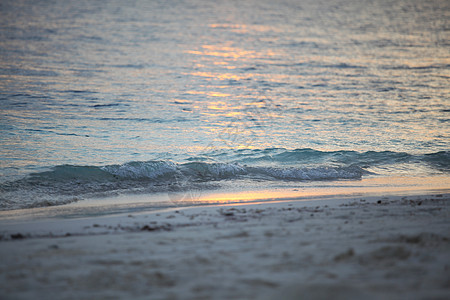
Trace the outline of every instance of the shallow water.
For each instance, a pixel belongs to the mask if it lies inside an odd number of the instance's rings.
[[[308,1],[250,1],[131,1],[125,5],[119,1],[1,1],[0,8],[0,138],[1,209],[59,204],[90,197],[133,191],[149,193],[193,188],[202,189],[229,181],[273,183],[359,179],[369,176],[441,176],[449,173],[449,81],[450,75],[449,40],[450,5],[448,1]]]

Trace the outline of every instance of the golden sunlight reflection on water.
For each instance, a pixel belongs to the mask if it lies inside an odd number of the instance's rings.
[[[224,41],[220,44],[205,44],[195,49],[186,50],[185,52],[192,55],[197,69],[185,75],[203,78],[209,84],[201,86],[197,86],[195,90],[189,90],[185,94],[194,95],[205,95],[207,99],[199,99],[196,106],[203,118],[204,128],[212,141],[207,147],[246,149],[244,148],[268,147],[269,143],[257,143],[265,134],[263,126],[275,118],[282,118],[273,108],[273,104],[267,99],[261,100],[260,92],[252,86],[252,82],[263,81],[276,83],[289,80],[290,76],[283,74],[270,74],[252,72],[253,67],[249,67],[257,60],[270,60],[280,54],[269,48],[262,48],[256,49],[239,47],[232,41]],[[254,26],[228,23],[226,24],[210,24],[209,28],[241,33],[252,31],[259,32],[274,30],[272,26]],[[230,90],[230,83],[237,87]],[[226,89],[232,93],[226,93],[222,90]],[[223,98],[218,101],[214,98]]]

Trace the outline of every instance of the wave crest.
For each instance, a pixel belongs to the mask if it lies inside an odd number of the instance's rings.
[[[434,172],[450,172],[450,151],[445,151],[420,155],[387,151],[378,152],[334,151],[327,152],[310,149],[287,150],[282,148],[271,148],[259,150],[239,150],[224,152],[214,152],[203,154],[203,159],[188,158],[185,163],[177,163],[169,160],[137,161],[122,164],[99,166],[84,166],[64,165],[56,166],[47,171],[31,174],[25,178],[0,184],[0,210],[65,204],[85,198],[107,196],[127,192],[149,193],[160,192],[170,192],[197,189],[205,189],[219,185],[221,181],[243,180],[276,182],[285,181],[357,180],[368,174],[378,173],[390,168],[404,170],[409,167],[428,167]]]

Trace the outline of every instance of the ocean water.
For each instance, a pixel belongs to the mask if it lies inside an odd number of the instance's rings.
[[[337,187],[341,182],[373,177],[448,177],[450,172],[449,136],[450,92],[450,2],[443,0],[344,0],[144,1],[60,1],[2,0],[0,8],[0,210],[65,204],[92,198],[131,193],[146,194],[220,188],[225,185],[276,187],[286,185],[293,187],[333,182]]]

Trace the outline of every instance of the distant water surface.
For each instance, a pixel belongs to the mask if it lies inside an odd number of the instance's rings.
[[[448,176],[450,168],[449,142],[450,86],[450,1],[388,0],[215,1],[15,1],[0,1],[0,208],[5,209],[66,203],[84,197],[117,191],[143,190],[150,192],[190,187],[205,183],[239,180],[274,182],[290,181],[357,180],[365,176]]]

